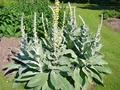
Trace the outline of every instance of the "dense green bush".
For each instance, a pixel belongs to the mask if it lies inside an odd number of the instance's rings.
[[[0,15],[1,19],[0,17],[0,32],[1,36],[8,36],[6,37],[12,36],[19,37],[21,34],[19,27],[20,27],[20,23],[19,18],[20,20],[20,14],[16,12],[11,8],[6,8],[5,6],[5,8],[1,10]]]
[[[58,28],[59,8],[59,4],[57,0],[56,4],[56,8],[54,9],[50,8],[53,10],[53,19],[52,28],[51,32],[46,31],[45,23],[48,27],[48,23],[44,22],[43,13],[42,16],[42,23],[44,28],[45,38],[41,37],[41,41],[38,40],[38,37],[36,31],[36,20],[36,13],[34,13],[34,19],[33,38],[28,41],[27,40],[27,35],[24,30],[25,30],[23,22],[24,13],[22,16],[21,21],[21,25],[22,37],[20,45],[19,53],[10,58],[13,58],[14,62],[13,62],[9,64],[4,67],[6,70],[6,75],[10,71],[14,71],[11,76],[10,79],[14,79],[13,88],[17,88],[20,84],[24,82],[25,87],[23,87],[27,90],[87,90],[88,85],[93,83],[94,82],[98,83],[103,84],[103,75],[107,73],[111,73],[106,61],[103,60],[104,55],[100,52],[101,47],[102,49],[102,45],[100,42],[100,31],[102,23],[103,18],[102,18],[96,34],[94,35],[92,39],[90,35],[88,32],[89,30],[83,19],[79,16],[83,23],[78,29],[77,25],[75,12],[74,14],[70,6],[70,17],[69,17],[67,25],[65,24],[65,20],[66,14],[64,13],[63,23],[62,24],[62,28]]]
[[[37,14],[37,19],[39,19],[39,21],[37,21],[37,28],[38,36],[39,36],[43,35],[43,31],[41,30],[43,30],[41,24],[42,24],[41,20],[41,16],[42,12],[44,13],[44,17],[47,17],[50,24],[52,21],[52,13],[48,5],[49,5],[49,1],[47,0],[19,0],[18,3],[12,4],[11,6],[5,7],[0,11],[0,30],[1,36],[5,36],[9,37],[11,36],[20,37],[21,35],[20,26],[19,28],[20,22],[20,17],[22,14],[23,11],[25,15],[25,19],[24,23],[26,26],[26,31],[24,32],[28,33],[28,36],[31,37],[32,33],[33,32],[29,29],[33,28],[32,26],[33,22],[32,24],[33,13],[36,12]]]
[[[120,4],[120,0],[60,0],[61,2],[64,1],[65,3],[69,2],[74,3],[85,3],[98,4],[104,4],[102,5],[107,4]],[[52,2],[54,2],[54,0],[49,0]]]
[[[106,10],[103,12],[104,16],[104,19],[106,19],[110,17],[118,17],[119,19],[120,15],[120,9],[109,9],[111,10]]]

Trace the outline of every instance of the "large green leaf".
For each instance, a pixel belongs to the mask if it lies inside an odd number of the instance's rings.
[[[34,61],[29,61],[27,64],[28,67],[32,69],[39,70],[40,68],[40,67],[39,63],[38,63]]]
[[[34,56],[35,52],[32,50],[30,51],[26,50],[27,54],[28,52],[28,57],[33,58],[34,58]]]
[[[53,70],[50,75],[50,77],[51,83],[52,83],[56,90],[59,89],[60,89],[60,83],[61,83],[59,78],[58,77],[58,76]]]
[[[71,72],[73,71],[69,68],[71,67],[65,66],[61,66],[57,68],[60,69],[58,70],[65,72]]]
[[[67,49],[63,50],[60,54],[62,56],[66,54],[72,54],[70,55],[74,58],[78,58],[77,57],[73,50],[69,49]]]
[[[49,90],[47,89],[48,87],[47,81],[46,81],[42,88],[42,90]]]
[[[50,82],[46,81],[47,82],[43,85],[42,90],[56,90],[54,88],[50,88],[48,84]]]
[[[94,56],[92,57],[91,57],[88,63],[90,63],[90,65],[101,65],[108,64],[106,61],[102,60],[102,57],[104,56],[97,56],[99,57]]]
[[[97,79],[102,85],[103,83],[103,79],[101,75],[101,73],[100,73],[92,66],[91,65],[88,69],[91,73],[93,78]]]
[[[43,51],[42,44],[40,41],[38,44],[37,51],[36,49],[37,53],[35,54],[39,54],[41,57],[41,59],[44,55]]]
[[[13,89],[15,89],[19,87],[20,83],[21,82],[17,82],[15,81],[12,86]]]
[[[27,85],[28,87],[32,87],[41,86],[42,87],[44,85],[48,78],[48,73],[44,73],[40,72],[40,73],[36,75],[29,81]]]
[[[82,70],[85,75],[86,75],[89,82],[90,83],[92,83],[93,82],[92,77],[92,73],[85,67],[83,67]]]
[[[19,67],[22,65],[18,64],[17,64],[13,62],[13,63],[8,64],[3,68],[8,70],[5,71],[5,74],[9,72],[10,70],[19,69]]]
[[[13,81],[15,79],[16,75],[17,72],[14,72],[14,74],[13,72],[11,76],[9,76],[8,81]]]
[[[20,82],[27,81],[28,81],[39,72],[35,72],[29,71],[27,72],[22,74],[15,80],[18,81],[22,81]]]
[[[21,66],[18,71],[18,73],[20,76],[22,72],[27,69],[27,66]]]
[[[74,72],[73,73],[73,77],[72,75],[74,82],[75,86],[75,90],[80,90],[80,87],[82,87],[82,81],[80,75],[80,69],[79,68],[75,68]]]
[[[66,79],[59,74],[60,73],[55,73],[53,70],[50,75],[50,78],[51,82],[55,88],[57,90],[57,89],[66,90],[74,90],[72,85],[66,80],[68,79]]]
[[[60,65],[69,65],[70,63],[70,58],[69,58],[65,56],[61,56],[58,60]]]
[[[107,66],[94,66],[95,69],[102,73],[106,73],[111,74],[112,73],[111,69]]]
[[[83,90],[87,90],[88,84],[88,80],[86,76],[80,68],[76,67],[73,73],[73,77],[72,75],[74,81],[75,89],[76,90],[80,90],[80,88]]]

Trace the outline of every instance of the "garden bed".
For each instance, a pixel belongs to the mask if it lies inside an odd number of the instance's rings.
[[[12,54],[10,51],[10,48],[13,52],[17,52],[17,48],[19,48],[20,42],[20,38],[11,37],[11,38],[2,37],[0,43],[0,72],[4,71],[2,70],[4,66],[10,62],[8,58],[8,56]]]
[[[104,22],[107,26],[120,33],[120,18],[109,18],[105,20],[104,21]]]

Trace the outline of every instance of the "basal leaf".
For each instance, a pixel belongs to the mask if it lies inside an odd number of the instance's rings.
[[[15,80],[20,82],[24,81],[28,81],[34,76],[38,73],[36,72],[29,71],[27,72],[22,74]]]
[[[69,49],[64,49],[66,50],[62,50],[64,51],[60,53],[60,55],[71,54],[71,55],[73,58],[77,58],[77,57],[73,50]]]
[[[74,82],[75,86],[75,90],[79,90],[80,88],[81,86],[82,88],[82,80],[80,78],[80,72],[79,68],[75,68],[74,72],[73,73],[73,77],[72,75]]]
[[[97,79],[102,85],[103,83],[103,82],[101,74],[92,66],[89,68],[88,68],[91,73],[93,78]]]
[[[6,80],[10,81],[14,80],[16,76],[16,75],[15,71],[14,74],[13,72],[11,76],[10,74],[10,77]]]
[[[50,79],[52,84],[55,88],[56,89],[60,89],[60,83],[61,83],[57,75],[53,70],[50,74]]]
[[[91,57],[91,59],[89,61],[90,65],[103,65],[108,64],[106,61],[102,60],[102,56],[100,57],[101,56],[97,57]]]
[[[61,90],[74,90],[73,85],[72,87],[72,83],[71,85],[70,83],[67,79],[63,77],[59,74],[58,76],[61,82],[60,84],[61,86]]]
[[[62,65],[68,65],[70,62],[70,58],[69,58],[65,56],[61,56],[58,60],[61,66]]]
[[[68,82],[68,80],[63,77],[58,73],[56,73],[52,71],[50,76],[51,82],[55,88],[57,90],[57,89],[66,90],[73,90],[73,86]]]
[[[59,70],[65,72],[71,72],[71,71],[70,67],[66,66],[62,66],[58,67]]]
[[[19,69],[19,67],[22,65],[18,64],[15,64],[14,62],[12,63],[11,63],[5,66],[4,69],[8,69],[5,71],[5,74],[9,72],[10,70]]]
[[[94,66],[94,68],[100,72],[104,73],[111,74],[112,71],[111,70],[108,66]]]
[[[21,66],[18,71],[18,72],[20,76],[22,72],[27,69],[27,66]]]
[[[40,68],[38,63],[34,61],[29,61],[27,64],[28,67],[36,70],[39,70]]]
[[[18,88],[18,87],[20,84],[20,82],[17,82],[15,81],[12,86],[13,89]]]
[[[85,67],[83,67],[82,70],[85,75],[86,75],[89,82],[90,83],[92,83],[92,73]]]
[[[40,72],[40,73],[36,75],[29,81],[27,85],[28,87],[32,87],[41,86],[42,87],[44,85],[48,78],[48,73],[44,73]]]

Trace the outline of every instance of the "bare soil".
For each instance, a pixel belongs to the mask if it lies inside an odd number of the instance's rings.
[[[2,37],[0,41],[0,72],[3,72],[3,67],[10,62],[9,59],[8,59],[11,54],[12,56],[11,49],[12,51],[17,53],[17,51],[18,53],[17,48],[19,48],[20,42],[20,38],[11,37],[11,38]]]
[[[109,18],[105,20],[104,21],[104,22],[106,25],[119,33],[120,33],[120,18]]]

